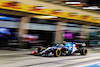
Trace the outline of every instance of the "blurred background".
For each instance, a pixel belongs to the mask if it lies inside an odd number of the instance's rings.
[[[84,67],[100,67],[100,0],[0,0],[0,67],[80,67],[78,66],[83,67],[84,64]],[[82,45],[83,46],[82,49],[80,48],[79,47],[80,53],[76,53],[70,56],[50,57],[43,57],[44,53],[42,56],[36,56],[31,54],[36,53],[39,51],[37,48],[41,48],[41,52],[43,49],[52,46],[53,46],[58,43],[63,43],[64,41],[77,43],[78,45],[84,43],[86,43]],[[81,52],[82,51],[84,52],[82,53],[88,52],[86,56],[80,55]],[[62,54],[66,54],[64,51]],[[83,50],[84,47],[85,44],[85,49]],[[87,51],[84,51],[86,49],[87,48]],[[52,53],[50,52],[50,54],[54,54]],[[71,52],[67,52],[68,54]],[[45,47],[42,49],[43,48],[40,47]],[[90,66],[87,65],[89,64]]]
[[[28,49],[33,47],[42,46],[51,46],[56,43],[62,43],[63,41],[74,42],[84,42],[86,43],[86,47],[100,47],[100,15],[99,8],[100,4],[99,0],[62,0],[27,0],[29,1],[23,0],[0,0],[0,1],[2,4],[0,6],[0,49],[10,49],[15,48],[15,49],[19,48]],[[40,10],[47,7],[50,9],[56,10],[54,11],[57,12],[65,12],[63,11],[69,12],[70,18],[65,17],[61,17],[57,15],[43,14],[43,12],[39,12],[38,10]],[[28,9],[28,7],[26,5],[36,6],[33,8],[37,10],[37,11],[33,13],[28,11],[29,12],[24,12],[27,10],[20,10],[22,6],[16,7],[15,5],[17,4],[23,4],[26,6],[22,8]],[[83,20],[79,20],[82,19],[79,17],[76,19],[73,18],[74,15],[82,15],[84,16]],[[92,16],[94,20],[97,20],[97,22],[93,21],[90,18],[91,22],[85,20],[89,17],[87,16],[91,17]],[[91,6],[92,6],[92,8],[88,8]],[[33,11],[35,11],[34,9]]]

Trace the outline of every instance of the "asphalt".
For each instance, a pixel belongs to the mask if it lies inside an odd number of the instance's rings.
[[[53,57],[45,57],[39,56],[29,55],[31,51],[37,50],[35,49],[20,49],[16,51],[6,50],[0,50],[0,67],[83,67],[84,65],[87,66],[88,64],[99,63],[100,61],[100,50],[98,49],[94,49],[88,48],[88,54],[85,56],[81,56],[80,54],[76,54],[71,56],[67,56]]]

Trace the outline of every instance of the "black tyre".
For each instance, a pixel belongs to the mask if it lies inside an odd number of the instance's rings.
[[[44,48],[38,48],[38,53],[42,52],[42,51],[46,49]]]
[[[80,54],[82,55],[86,55],[87,53],[87,49],[86,48],[82,48],[81,50],[80,48]]]
[[[38,48],[38,53],[42,52],[42,51],[46,49],[44,48]],[[45,53],[41,54],[39,55],[41,56],[45,56]]]
[[[68,56],[72,55],[70,50],[69,52],[68,50],[68,55],[67,53]]]
[[[38,53],[40,53],[41,48],[38,48]]]
[[[62,51],[61,49],[61,54],[62,56],[66,56],[67,54],[65,47]]]
[[[61,56],[66,56],[68,54],[65,52],[61,52]]]
[[[57,49],[55,50],[54,51],[54,56],[57,57],[61,56],[61,50]]]

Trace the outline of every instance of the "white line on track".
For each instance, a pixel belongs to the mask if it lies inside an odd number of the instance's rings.
[[[87,58],[80,59],[74,60],[70,60],[73,61],[81,61],[92,60],[99,58],[100,58],[100,57],[91,57]]]
[[[78,67],[85,67],[90,65],[99,64],[100,62],[100,61],[96,61],[98,62],[95,62],[88,64],[77,66]]]

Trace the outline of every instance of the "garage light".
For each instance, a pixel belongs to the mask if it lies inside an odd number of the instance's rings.
[[[55,16],[43,16],[41,17],[48,18],[58,18]]]
[[[100,19],[100,17],[94,17],[96,18],[92,18],[95,19]]]
[[[76,4],[82,4],[79,2],[66,2],[66,4],[73,4],[71,5]]]
[[[93,10],[100,9],[98,6],[90,6],[88,7],[83,7],[83,9],[92,9]]]

